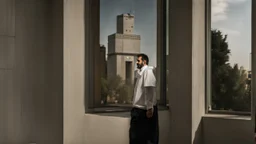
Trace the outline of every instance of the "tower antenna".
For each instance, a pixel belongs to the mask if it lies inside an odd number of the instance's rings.
[[[130,14],[133,15],[135,15],[134,4],[134,0],[132,0],[132,5],[130,10]]]

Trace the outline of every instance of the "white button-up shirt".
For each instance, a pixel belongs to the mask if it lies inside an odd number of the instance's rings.
[[[133,101],[133,106],[138,108],[145,109],[145,110],[152,109],[154,105],[156,105],[157,102],[156,97],[156,78],[154,72],[154,67],[146,66],[144,66],[140,69],[142,70],[136,70],[135,73],[135,83]]]

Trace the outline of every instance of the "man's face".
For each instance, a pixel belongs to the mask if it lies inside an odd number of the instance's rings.
[[[142,57],[138,57],[137,60],[137,68],[140,69],[145,65],[145,61],[142,60]]]

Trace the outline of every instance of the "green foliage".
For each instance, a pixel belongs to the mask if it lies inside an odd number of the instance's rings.
[[[106,101],[108,96],[109,97],[112,99],[114,98],[114,99],[118,100],[119,103],[127,102],[131,101],[132,91],[132,85],[126,84],[124,80],[123,80],[119,75],[112,77],[107,78],[109,79],[101,78],[101,95],[103,100]]]
[[[250,83],[248,83],[247,75],[245,70],[241,67],[240,69],[236,63],[233,67],[228,63],[229,61],[230,49],[228,49],[227,35],[223,35],[220,31],[216,30],[212,30],[211,61],[212,67],[211,72],[212,76],[211,80],[212,84],[212,105],[213,109],[218,110],[227,110],[246,111],[250,111]]]

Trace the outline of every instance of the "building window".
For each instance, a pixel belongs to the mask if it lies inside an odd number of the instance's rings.
[[[86,85],[89,86],[85,88],[86,98],[89,102],[87,104],[87,111],[96,110],[113,109],[113,111],[130,109],[132,101],[133,95],[134,78],[135,78],[134,72],[136,69],[136,64],[137,54],[144,53],[149,56],[149,65],[155,67],[156,71],[161,72],[155,74],[158,81],[166,80],[166,75],[162,75],[161,71],[166,71],[165,66],[161,65],[164,60],[166,64],[166,59],[161,59],[159,62],[159,57],[166,55],[165,50],[167,46],[160,43],[166,42],[166,36],[164,32],[157,33],[158,30],[166,31],[166,23],[158,22],[157,15],[161,16],[167,11],[159,11],[156,9],[163,9],[164,5],[159,6],[160,1],[166,1],[164,0],[144,0],[138,1],[126,0],[119,2],[120,1],[98,0],[88,0],[90,1],[86,7],[88,10],[87,14],[89,20],[85,21],[87,26],[86,30],[90,31],[86,35],[86,45],[85,47],[87,55],[86,72]],[[158,99],[160,105],[166,106],[166,91]],[[132,22],[132,28],[136,25],[134,32],[128,35],[124,33],[131,25]],[[128,9],[132,9],[137,13],[126,13]],[[162,39],[156,39],[160,33]],[[166,87],[166,84],[161,84],[161,87]],[[128,4],[135,5],[137,7],[132,7]],[[149,4],[149,7],[144,7],[145,4]],[[160,92],[166,89],[166,88],[158,90]],[[94,48],[97,44],[99,48]],[[129,16],[129,20],[125,18]]]
[[[210,112],[226,112],[224,113],[240,112],[244,114],[250,114],[251,108],[251,45],[251,6],[252,0],[240,1],[227,1],[211,0],[211,3],[208,4],[207,37],[207,107],[207,111]]]

